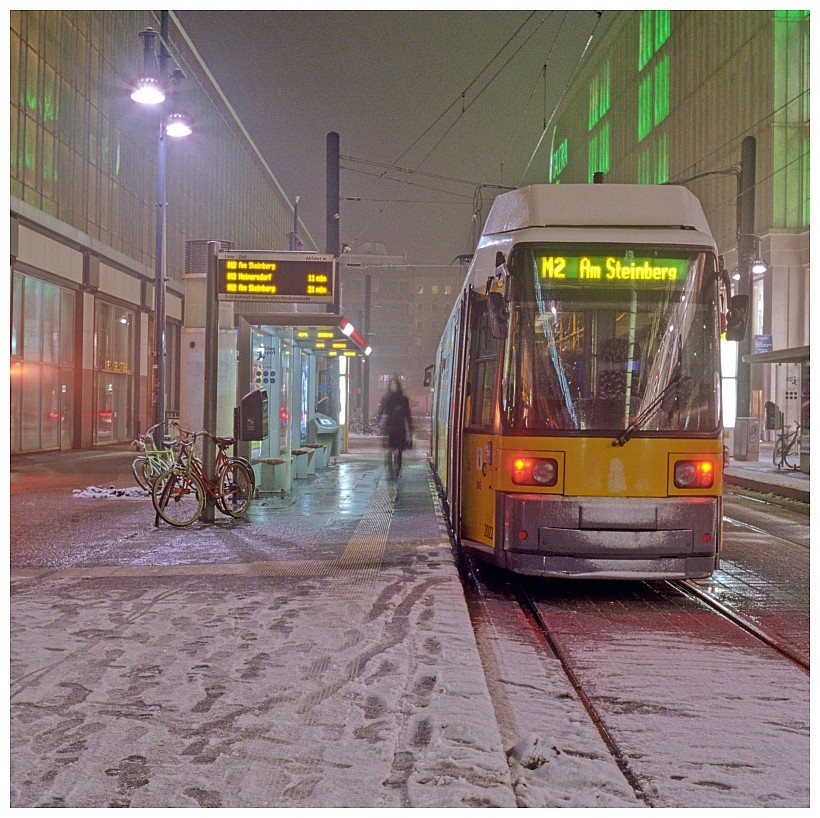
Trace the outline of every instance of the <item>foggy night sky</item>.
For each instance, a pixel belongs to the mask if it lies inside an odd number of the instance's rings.
[[[474,201],[480,195],[482,223],[499,188],[546,181],[549,139],[545,137],[532,158],[544,130],[594,31],[586,62],[614,12],[576,11],[294,11],[179,11],[175,13],[290,200],[300,195],[298,212],[321,252],[325,250],[326,144],[328,131],[340,135],[340,243],[351,245],[354,254],[367,242],[384,243],[389,254],[406,255],[409,263],[448,265],[457,254],[471,252],[478,234],[473,225]]]

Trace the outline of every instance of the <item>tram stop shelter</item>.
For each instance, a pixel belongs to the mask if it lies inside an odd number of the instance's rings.
[[[799,366],[799,376],[787,383],[785,376],[781,378],[775,371],[769,392],[787,404],[798,402],[792,415],[801,426],[800,451],[800,470],[806,474],[810,473],[810,346],[796,347],[748,354],[743,356],[743,361],[752,365],[790,364]]]
[[[365,339],[345,317],[334,313],[268,312],[236,311],[238,354],[237,383],[266,390],[268,397],[268,436],[263,440],[243,443],[244,453],[258,471],[260,491],[290,491],[294,479],[303,478],[328,465],[334,456],[345,450],[344,439],[352,363],[368,356],[371,350]]]

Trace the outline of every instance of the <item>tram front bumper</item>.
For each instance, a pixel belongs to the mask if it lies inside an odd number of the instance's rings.
[[[499,557],[505,567],[517,572],[545,576],[644,578],[709,577],[716,567],[720,543],[720,499],[716,497],[635,498],[557,497],[538,494],[503,494],[498,495],[502,524]]]

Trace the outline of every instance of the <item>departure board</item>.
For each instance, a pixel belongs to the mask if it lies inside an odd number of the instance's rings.
[[[232,251],[218,254],[217,267],[217,295],[222,300],[259,300],[279,302],[334,303],[335,285],[335,261],[333,255],[296,252]]]

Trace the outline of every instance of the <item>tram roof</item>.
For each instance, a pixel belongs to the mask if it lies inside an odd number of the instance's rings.
[[[711,237],[711,232],[699,201],[689,190],[681,186],[616,184],[560,185],[539,184],[525,187],[496,196],[483,231],[484,235],[500,234],[530,228],[649,228],[697,231]]]

